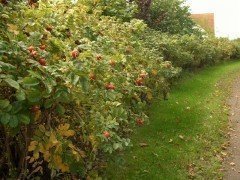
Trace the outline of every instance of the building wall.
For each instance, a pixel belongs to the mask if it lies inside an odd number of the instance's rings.
[[[207,13],[203,14],[193,14],[192,13],[191,18],[204,29],[208,32],[214,34],[215,34],[215,28],[214,13]]]

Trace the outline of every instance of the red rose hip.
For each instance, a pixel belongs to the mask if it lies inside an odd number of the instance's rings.
[[[97,55],[96,58],[98,61],[102,60],[102,56],[101,55]]]
[[[141,78],[137,78],[135,82],[136,85],[138,86],[142,86],[143,84],[143,79]]]
[[[115,87],[113,83],[108,83],[110,84],[106,84],[106,86],[105,86],[107,90],[115,90]]]
[[[43,44],[39,47],[41,50],[45,50],[46,49],[46,45],[44,44]]]
[[[72,58],[76,59],[79,55],[79,52],[77,50],[73,50],[71,53]]]
[[[142,126],[144,123],[144,121],[140,118],[136,120],[136,124],[140,126]]]
[[[34,50],[31,52],[31,56],[36,58],[38,54],[38,52]]]
[[[35,47],[34,46],[30,46],[29,45],[28,50],[30,53],[34,51],[35,49]]]
[[[108,131],[104,131],[103,133],[104,137],[109,138],[110,137],[110,133]]]
[[[39,64],[43,65],[41,66],[46,66],[47,65],[46,60],[45,58],[40,58],[38,62],[39,62]]]

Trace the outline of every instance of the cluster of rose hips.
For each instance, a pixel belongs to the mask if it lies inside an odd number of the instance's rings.
[[[107,84],[105,86],[107,90],[114,90],[115,88],[115,86],[111,83]],[[90,80],[92,81],[96,80],[96,75],[92,72],[90,72],[89,77]],[[109,63],[110,66],[114,67],[116,64],[117,63],[113,60],[110,60]],[[102,56],[101,55],[97,55],[96,58],[97,60],[101,60],[102,58]]]
[[[30,46],[29,45],[28,50],[30,54],[33,58],[38,58],[38,50],[37,52],[34,46]],[[38,59],[39,64],[43,66],[46,66],[47,64],[46,59],[42,57]],[[42,44],[39,48],[43,51],[45,51],[46,47],[46,45]]]
[[[76,49],[74,49],[71,53],[72,58],[75,59],[79,56],[79,51]],[[101,60],[103,59],[102,55],[98,54],[97,56],[96,54],[96,60],[100,61]],[[112,63],[113,63],[113,62],[112,61]]]
[[[138,86],[143,86],[144,84],[144,80],[146,79],[147,75],[148,74],[144,71],[141,72],[141,73],[135,81],[135,84]]]

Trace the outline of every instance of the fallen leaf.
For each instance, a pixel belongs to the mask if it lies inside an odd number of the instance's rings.
[[[139,143],[140,147],[147,147],[149,145],[146,143]]]
[[[193,164],[189,164],[188,167],[188,173],[191,178],[195,177],[196,173],[195,175],[195,165]]]
[[[180,135],[179,136],[180,139],[184,139],[184,136]]]
[[[153,153],[154,156],[159,157],[159,155],[155,153]]]
[[[227,156],[227,153],[222,151],[221,150],[221,154],[224,156]]]

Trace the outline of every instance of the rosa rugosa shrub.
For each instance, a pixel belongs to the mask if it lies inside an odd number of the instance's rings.
[[[153,95],[168,89],[168,80],[175,77],[181,70],[173,67],[171,62],[163,62],[161,52],[149,47],[142,38],[147,26],[141,21],[136,19],[126,22],[110,16],[105,16],[101,7],[94,9],[84,1],[73,3],[69,1],[40,1],[37,7],[28,7],[21,3],[1,6],[0,49],[0,120],[1,124],[0,133],[4,140],[1,140],[1,149],[0,153],[3,158],[0,167],[2,177],[23,178],[31,178],[37,176],[46,178],[79,177],[97,177],[97,171],[102,165],[102,159],[109,153],[121,150],[131,143],[128,135],[132,132],[131,128],[138,122],[142,123],[148,119],[145,110]]]
[[[162,54],[164,61],[171,61],[174,66],[180,67],[184,69],[192,69],[215,64],[221,61],[228,60],[232,58],[236,58],[238,53],[238,46],[236,42],[229,40],[225,38],[218,38],[210,36],[201,36],[193,34],[189,35],[172,35],[160,33],[151,29],[148,29],[144,37],[144,40],[149,48],[152,47]]]

